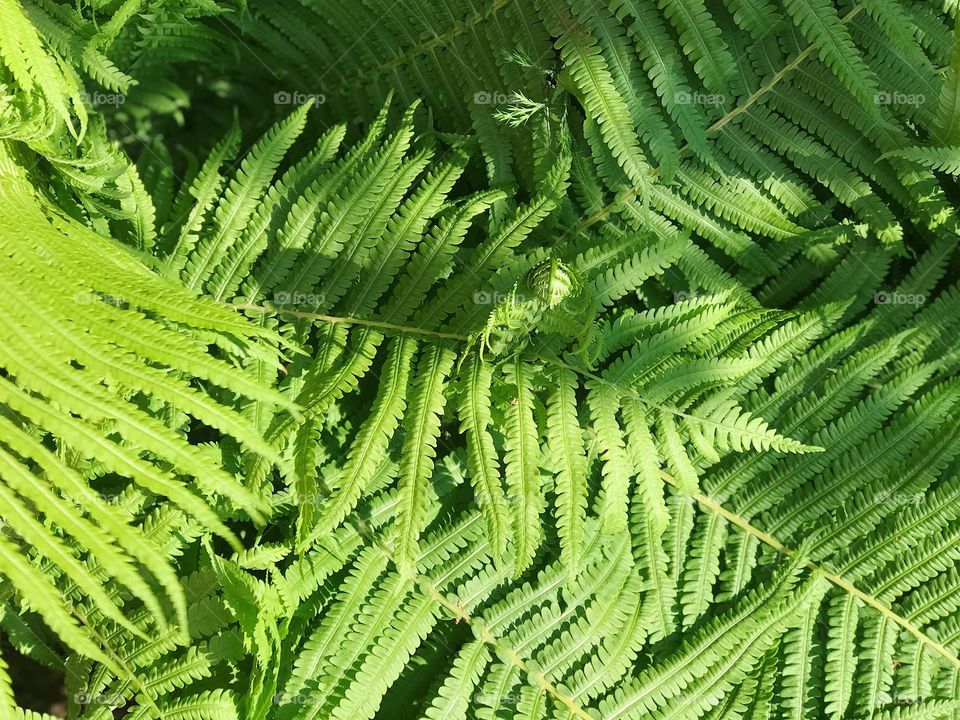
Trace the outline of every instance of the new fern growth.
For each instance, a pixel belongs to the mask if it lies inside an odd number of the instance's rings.
[[[35,702],[22,681],[40,664],[64,679],[67,717],[92,720],[659,719],[960,718],[960,293],[956,236],[960,5],[881,0],[495,0],[488,2],[101,0],[0,0],[0,595],[0,720],[45,720],[62,712]]]

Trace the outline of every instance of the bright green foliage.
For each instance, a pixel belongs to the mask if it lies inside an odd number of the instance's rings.
[[[960,195],[960,51],[954,29],[960,7],[887,0],[440,0],[118,1],[0,0],[0,698],[0,719],[46,717],[21,705],[11,665],[29,660],[64,671],[70,717],[197,720],[546,719],[959,718],[960,708],[960,294],[954,204]]]

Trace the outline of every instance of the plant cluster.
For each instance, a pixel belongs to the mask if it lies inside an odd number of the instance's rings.
[[[960,231],[960,5],[954,0],[356,0],[0,0],[0,720],[49,720],[44,708],[25,708],[9,665],[36,662],[64,674],[68,717],[86,720],[469,720],[812,719],[955,720],[960,717]]]

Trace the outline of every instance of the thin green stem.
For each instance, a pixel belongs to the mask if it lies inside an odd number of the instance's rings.
[[[947,660],[955,667],[960,668],[960,658],[943,645],[930,637],[904,617],[895,612],[878,599],[860,590],[852,583],[836,573],[830,571],[813,561],[809,560],[804,563],[809,569],[819,572],[830,582],[876,610],[916,638],[919,642]],[[717,514],[749,534],[788,557],[795,555],[797,550],[787,547],[772,535],[756,527],[745,518],[729,510],[708,496],[698,493],[693,493],[689,495],[702,506]],[[666,482],[676,487],[677,481],[666,472],[661,471],[660,476]]]
[[[468,341],[469,337],[464,335],[430,330],[414,326],[410,326],[368,319],[291,310],[283,308],[264,306],[252,304],[232,304],[228,306],[238,310],[254,311],[269,314],[280,314],[334,324],[361,326],[395,332],[463,341]]]

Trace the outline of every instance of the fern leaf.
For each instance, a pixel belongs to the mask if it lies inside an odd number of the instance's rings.
[[[270,182],[276,169],[286,152],[303,129],[310,105],[305,105],[276,125],[255,145],[241,163],[236,175],[227,186],[224,197],[218,204],[214,216],[215,231],[211,236],[201,239],[192,255],[187,260],[186,267],[180,277],[188,288],[198,289],[204,286],[216,271],[229,247],[235,243],[255,209],[255,203]]]
[[[499,470],[499,461],[489,429],[492,420],[491,415],[490,387],[492,382],[492,367],[480,359],[479,354],[475,354],[466,361],[464,376],[464,385],[459,410],[461,427],[466,435],[468,464],[471,482],[487,526],[494,563],[501,568],[506,560],[506,541],[510,520],[507,510],[507,502]]]
[[[875,100],[877,89],[876,78],[862,60],[849,34],[832,3],[827,0],[785,0],[784,5],[805,36],[814,46],[818,55],[862,106],[870,112],[876,112]]]
[[[890,152],[889,156],[902,158],[909,161],[917,163],[929,169],[954,175],[960,174],[960,147],[952,145],[944,147],[909,147]]]
[[[549,452],[553,462],[555,476],[557,523],[561,541],[561,554],[570,574],[569,581],[573,580],[574,569],[579,566],[584,538],[584,526],[587,497],[587,464],[583,436],[577,416],[576,391],[579,384],[573,372],[564,368],[556,368],[547,409],[547,433]]]
[[[548,25],[558,38],[558,47],[577,88],[583,95],[583,102],[590,112],[596,116],[603,135],[615,157],[631,181],[640,187],[644,187],[649,181],[651,170],[640,148],[639,139],[634,131],[629,112],[621,96],[617,93],[606,62],[588,28],[578,24],[566,8],[557,0],[539,0],[538,4],[548,15]]]
[[[606,528],[613,534],[626,530],[630,478],[634,472],[622,439],[623,430],[617,418],[620,408],[617,395],[607,384],[599,383],[595,385],[588,384],[588,399],[595,430],[601,447],[603,482],[602,486],[603,496],[600,514]]]
[[[504,467],[513,527],[514,574],[519,575],[533,560],[540,541],[540,526],[539,517],[544,504],[540,484],[540,468],[541,462],[537,428],[534,415],[534,395],[532,381],[532,368],[518,356],[504,366],[504,373],[515,392],[505,424],[505,446]]]
[[[417,556],[418,538],[424,528],[430,497],[425,487],[432,470],[440,429],[440,418],[445,402],[444,387],[447,377],[453,368],[454,353],[440,345],[434,345],[425,349],[417,369],[404,425],[404,440],[401,454],[399,487],[403,498],[396,547],[396,555],[399,568],[406,573],[412,571]]]
[[[339,525],[358,501],[365,487],[386,455],[388,444],[396,430],[405,408],[413,358],[417,348],[416,340],[405,336],[392,342],[386,358],[381,390],[374,402],[374,410],[360,430],[333,496],[325,502],[313,533],[314,537],[323,535]]]
[[[941,145],[950,146],[960,144],[960,49],[955,42],[960,35],[960,24],[955,26],[954,39],[955,44],[941,88],[934,131],[934,136]]]
[[[721,37],[721,30],[714,22],[704,3],[699,0],[685,3],[677,0],[660,0],[658,5],[679,33],[681,43],[693,62],[695,71],[703,80],[705,87],[713,93],[722,93],[735,71],[734,60]]]

